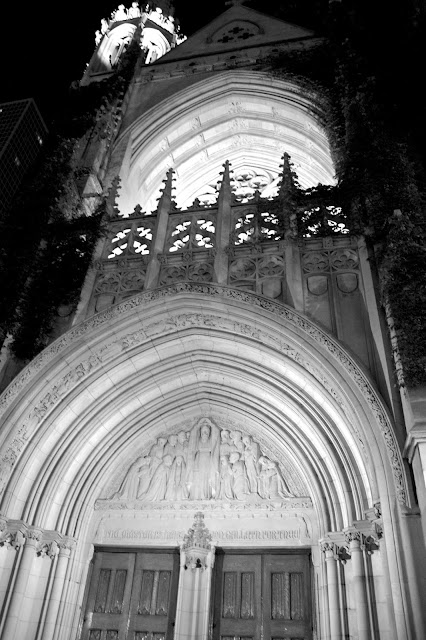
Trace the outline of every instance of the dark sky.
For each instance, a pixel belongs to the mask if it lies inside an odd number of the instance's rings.
[[[49,121],[71,82],[81,78],[86,64],[92,55],[95,46],[94,37],[95,31],[100,28],[101,17],[108,18],[113,10],[120,4],[120,0],[74,0],[70,2],[42,2],[12,0],[2,7],[1,14],[3,52],[1,70],[0,93],[0,102],[30,97],[34,98],[44,118]],[[182,31],[186,36],[201,27],[225,9],[225,0],[175,0],[175,16],[180,19]],[[127,8],[131,6],[131,0],[121,0]]]
[[[48,125],[72,81],[80,79],[94,49],[94,36],[102,17],[108,18],[121,2],[130,8],[132,0],[74,0],[70,2],[46,0],[37,3],[32,0],[9,0],[0,13],[2,28],[2,60],[0,90],[0,102],[24,98],[33,97]],[[180,20],[182,33],[189,36],[228,8],[223,0],[174,0],[175,16]],[[247,0],[247,6],[278,17],[286,19],[286,13],[292,4],[299,6],[310,0]]]

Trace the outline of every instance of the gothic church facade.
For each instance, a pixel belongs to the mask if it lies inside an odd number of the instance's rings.
[[[187,640],[218,639],[419,640],[425,637],[425,522],[422,507],[425,497],[425,437],[421,427],[422,397],[401,399],[394,381],[388,335],[382,318],[371,251],[364,237],[349,235],[336,209],[302,235],[287,203],[297,175],[302,188],[334,184],[336,170],[317,106],[296,82],[270,73],[265,62],[277,51],[306,51],[318,42],[315,33],[263,14],[236,2],[187,40],[181,35],[165,3],[118,9],[96,34],[96,49],[81,81],[83,87],[109,77],[132,42],[140,42],[141,52],[119,111],[101,116],[102,136],[92,131],[79,145],[78,162],[86,178],[82,195],[89,214],[101,193],[110,188],[108,232],[98,246],[77,307],[65,330],[14,378],[1,396],[0,637],[5,640]],[[329,233],[317,233],[320,224],[328,225]]]

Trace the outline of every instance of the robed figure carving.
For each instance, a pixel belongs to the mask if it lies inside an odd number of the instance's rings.
[[[109,498],[124,501],[140,500],[148,502],[165,501],[173,502],[185,500],[234,500],[243,501],[247,499],[278,500],[294,497],[283,475],[278,463],[263,455],[260,446],[252,437],[237,430],[220,429],[207,417],[199,420],[189,432],[182,430],[164,437],[158,437],[156,443],[150,447],[149,456],[139,457],[130,467],[118,490]]]
[[[220,443],[220,431],[209,419],[205,418],[197,423],[190,432],[188,451],[186,481],[190,499],[211,499],[217,497],[219,489],[219,465]]]

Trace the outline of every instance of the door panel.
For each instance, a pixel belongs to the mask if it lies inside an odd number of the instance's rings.
[[[213,640],[297,640],[311,640],[312,634],[310,590],[309,557],[307,553],[296,554],[290,553],[236,553],[229,551],[224,551],[217,554],[214,590]]]
[[[136,563],[134,583],[131,601],[129,621],[129,633],[128,640],[166,640],[166,638],[172,638],[173,624],[175,616],[178,572],[179,567],[177,554],[164,554],[138,553]],[[152,637],[148,635],[152,632]]]
[[[257,555],[226,555],[218,556],[216,563],[217,568],[216,572],[215,599],[215,617],[213,638],[219,640],[233,640],[237,637],[241,640],[254,640],[260,637],[261,619],[261,608],[260,604],[261,588],[261,557]]]
[[[86,623],[81,636],[81,640],[170,640],[173,636],[179,566],[179,559],[177,552],[112,552],[96,551],[93,570],[86,606]]]
[[[267,555],[264,559],[264,606],[265,638],[271,638],[271,640],[294,639],[308,640],[311,636],[312,627],[311,622],[311,615],[309,579],[309,559],[307,555]]]

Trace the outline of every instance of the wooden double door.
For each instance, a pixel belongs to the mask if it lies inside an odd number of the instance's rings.
[[[212,636],[214,640],[311,640],[312,636],[311,590],[310,583],[310,557],[308,553],[240,552],[218,550],[216,560],[215,582],[213,590],[215,596]]]
[[[210,639],[219,640],[312,640],[310,569],[310,557],[308,553],[287,551],[238,551],[217,549],[212,590]],[[173,640],[179,573],[179,550],[115,550],[97,549],[95,554],[87,597],[81,640]]]
[[[118,551],[97,550],[95,554],[89,590],[87,596],[86,609],[81,640],[171,640],[173,636],[179,568],[179,555],[177,549],[169,552],[152,550]]]

